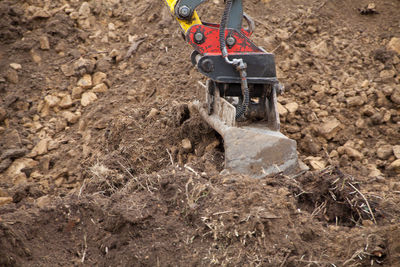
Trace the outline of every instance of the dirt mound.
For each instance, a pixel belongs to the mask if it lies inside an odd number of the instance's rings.
[[[223,139],[201,120],[189,101],[202,98],[204,78],[192,67],[189,59],[190,49],[181,39],[179,30],[162,1],[19,1],[5,0],[0,2],[0,177],[0,266],[44,265],[135,266],[203,265],[256,266],[396,266],[400,260],[399,248],[399,214],[400,106],[399,1],[377,0],[373,8],[363,1],[246,1],[245,11],[255,18],[257,28],[253,36],[254,42],[275,54],[279,79],[286,85],[286,92],[278,98],[283,133],[297,141],[300,158],[313,170],[291,178],[281,175],[254,180],[244,176],[221,174],[224,160]],[[217,23],[223,8],[223,1],[209,1],[198,9],[203,19]]]

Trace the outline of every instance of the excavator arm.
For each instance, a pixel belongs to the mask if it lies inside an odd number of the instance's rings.
[[[288,138],[279,132],[280,126],[279,115],[277,111],[277,93],[282,93],[283,89],[276,76],[274,55],[257,46],[249,39],[254,29],[254,23],[249,16],[243,13],[242,0],[225,0],[225,7],[220,24],[202,22],[195,9],[207,0],[165,0],[171,12],[181,26],[186,41],[192,46],[194,50],[191,56],[192,63],[204,76],[208,77],[205,93],[206,99],[205,103],[196,102],[195,106],[205,121],[219,133],[224,138],[225,158],[225,168],[230,171],[247,174],[254,177],[260,177],[270,174],[284,172],[288,174],[296,169],[298,165],[297,161],[296,142]],[[243,28],[242,23],[244,17],[249,27]]]
[[[198,15],[196,11],[194,9],[191,13],[191,16],[189,15],[185,18],[177,16],[175,10],[176,5],[177,7],[177,2],[179,2],[179,0],[165,0],[172,14],[173,14],[180,25],[184,33],[186,33],[188,29],[194,25],[202,24]],[[196,2],[205,2],[203,1],[193,1]],[[179,5],[178,5],[177,9],[178,11],[179,9]],[[181,11],[182,13],[182,9],[181,7]],[[188,10],[185,11],[188,12]]]

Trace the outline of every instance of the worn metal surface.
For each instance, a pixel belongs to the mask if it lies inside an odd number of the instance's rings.
[[[226,124],[216,111],[213,115],[208,115],[207,112],[197,100],[194,104],[204,120],[224,138],[225,158],[225,169],[231,172],[245,174],[255,178],[260,178],[264,176],[281,172],[289,175],[295,173],[298,167],[298,158],[296,149],[297,147],[296,141],[288,138],[279,132],[270,130],[263,124],[240,127],[233,127]]]

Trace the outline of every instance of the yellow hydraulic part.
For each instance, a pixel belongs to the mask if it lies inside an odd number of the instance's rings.
[[[189,28],[194,25],[201,24],[202,24],[200,19],[196,11],[195,10],[192,17],[190,21],[182,20],[180,19],[175,16],[175,12],[174,11],[176,3],[179,0],[165,0],[170,9],[171,12],[179,23],[185,34]]]

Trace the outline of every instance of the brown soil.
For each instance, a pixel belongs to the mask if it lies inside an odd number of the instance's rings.
[[[400,37],[400,0],[375,0],[377,14],[359,14],[370,2],[362,0],[352,1],[259,0],[245,1],[245,11],[256,19],[255,43],[275,53],[279,77],[288,90],[277,100],[283,105],[298,103],[298,109],[291,112],[284,107],[281,116],[283,133],[297,141],[300,158],[315,169],[292,178],[282,175],[253,179],[241,175],[221,174],[224,159],[223,140],[195,113],[190,101],[203,98],[203,89],[197,82],[206,80],[191,66],[189,56],[191,51],[181,38],[179,30],[161,0],[139,1],[112,0],[90,1],[87,9],[83,1],[3,0],[0,7],[0,266],[204,266],[212,265],[235,266],[400,266],[400,192],[399,169],[393,166],[398,157],[394,147],[400,145],[400,55],[387,48],[392,37]],[[223,7],[223,0],[208,1],[198,10],[202,17],[217,23]],[[101,76],[99,86],[76,86],[88,75],[93,78]],[[337,131],[328,137],[321,128],[332,121],[337,122]],[[182,139],[190,140],[192,149],[182,148]]]

